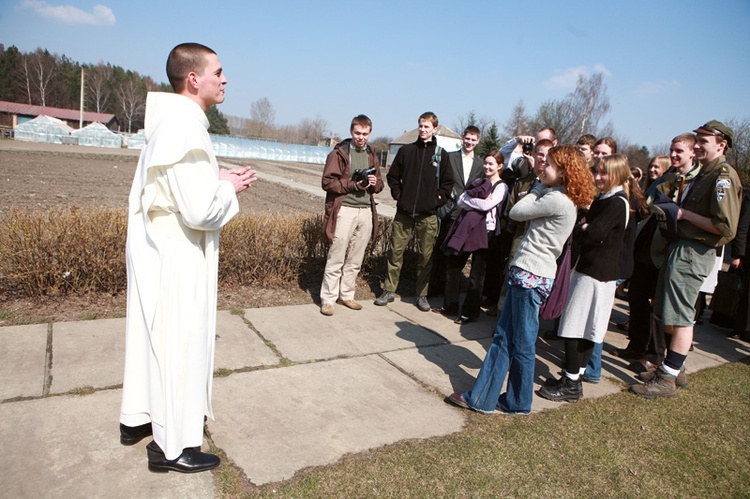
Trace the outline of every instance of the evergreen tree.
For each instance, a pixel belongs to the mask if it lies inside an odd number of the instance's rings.
[[[17,67],[20,62],[20,53],[15,46],[11,46],[6,49],[0,43],[0,100],[14,102],[18,99],[22,99],[15,90],[17,86],[15,75],[17,71]]]
[[[59,88],[56,93],[55,106],[77,110],[80,106],[80,94],[81,66],[63,54],[60,59],[58,69]]]
[[[230,131],[226,117],[221,113],[215,105],[212,106],[205,112],[210,124],[208,131],[210,134],[223,135],[230,135]]]
[[[493,150],[499,150],[502,144],[498,135],[498,128],[495,122],[493,121],[489,128],[485,133],[483,137],[477,146],[475,153],[482,157]]]

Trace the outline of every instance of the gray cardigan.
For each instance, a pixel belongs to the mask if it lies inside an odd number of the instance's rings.
[[[574,228],[577,210],[574,204],[565,194],[562,186],[548,187],[540,183],[514,205],[508,216],[515,221],[529,223],[510,266],[515,266],[541,277],[551,278],[555,277],[557,267],[556,262],[562,251],[564,244]]]

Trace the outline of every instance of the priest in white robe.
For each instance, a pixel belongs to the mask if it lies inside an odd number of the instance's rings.
[[[145,123],[146,145],[141,153],[129,199],[129,216],[126,254],[128,275],[125,367],[120,422],[122,444],[131,445],[153,433],[154,442],[148,444],[149,470],[157,472],[173,471],[193,472],[211,469],[219,464],[219,457],[200,452],[203,436],[204,415],[212,418],[211,395],[216,325],[219,230],[239,212],[237,195],[255,180],[254,171],[247,167],[230,170],[219,169],[207,130],[209,125],[205,112],[209,106],[223,102],[226,79],[216,54],[205,46],[190,43],[178,45],[170,54],[166,70],[176,94],[153,92],[147,96]]]

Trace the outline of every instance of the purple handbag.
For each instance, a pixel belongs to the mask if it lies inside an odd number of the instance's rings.
[[[555,277],[550,295],[547,299],[540,307],[539,317],[543,320],[552,320],[560,317],[566,305],[569,293],[571,269],[571,254],[572,234],[566,242],[561,257],[559,258]]]

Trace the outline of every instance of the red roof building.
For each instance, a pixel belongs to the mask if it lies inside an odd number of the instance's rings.
[[[17,125],[41,115],[45,115],[62,120],[69,126],[75,129],[79,128],[80,110],[31,105],[19,103],[0,101],[0,128],[13,128]],[[119,131],[119,123],[116,116],[113,114],[84,111],[83,116],[83,126],[96,122],[100,122],[110,130],[115,131]]]

